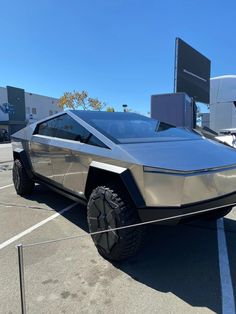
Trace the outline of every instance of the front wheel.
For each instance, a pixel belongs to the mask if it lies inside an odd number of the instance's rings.
[[[33,180],[28,176],[26,171],[21,160],[17,159],[14,162],[13,169],[13,173],[12,171],[13,177],[13,181],[15,189],[18,195],[27,195],[32,193],[35,184]]]
[[[88,223],[90,232],[95,232],[139,223],[140,221],[136,208],[132,204],[124,191],[123,193],[120,187],[115,188],[110,185],[105,186],[100,186],[93,190],[88,203],[87,214]],[[109,260],[117,261],[126,259],[136,254],[140,247],[143,241],[144,227],[134,227],[92,235],[92,238],[99,253],[104,257]]]

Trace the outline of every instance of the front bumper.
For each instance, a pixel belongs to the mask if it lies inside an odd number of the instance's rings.
[[[174,173],[169,172],[167,173],[163,173],[152,171],[143,171],[143,181],[139,180],[136,180],[140,190],[143,191],[143,196],[147,207],[179,207],[184,205],[193,204],[197,202],[208,202],[208,200],[213,199],[227,195],[236,191],[236,169],[235,166],[229,169],[210,169],[203,171],[198,171],[191,173],[186,172]]]
[[[196,219],[201,216],[205,213],[209,212],[216,212],[221,210],[226,207],[231,207],[236,206],[236,192],[220,197],[202,202],[198,202],[190,204],[177,207],[147,207],[138,209],[139,216],[142,222],[160,220],[159,224],[167,224],[171,223],[176,224],[182,220],[187,218],[192,220]]]

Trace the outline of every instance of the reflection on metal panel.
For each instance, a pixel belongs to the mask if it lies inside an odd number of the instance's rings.
[[[69,166],[69,163],[66,162],[66,155],[70,154],[70,150],[69,149],[65,149],[57,146],[51,145],[50,148],[50,153],[52,165],[53,173],[53,178],[52,176],[53,181],[54,181],[62,185],[63,183],[64,176],[66,171]]]
[[[91,166],[97,168],[112,172],[120,174],[121,173],[125,171],[127,169],[122,167],[121,167],[105,163],[101,162],[93,161],[91,164]]]
[[[84,165],[85,161],[84,162],[84,157],[81,153],[74,151],[70,151],[70,153],[69,154],[65,156],[65,165],[66,171],[63,180],[63,186],[71,191],[75,192],[81,195],[84,194],[85,183],[84,182],[84,172],[86,172],[88,168]]]
[[[156,173],[144,173],[144,183],[143,187],[144,193],[144,197],[147,206],[179,206],[193,203],[215,198],[235,192],[236,186],[236,169],[234,169],[225,171],[191,176],[179,176]]]
[[[155,167],[179,171],[192,171],[206,169],[225,167],[236,165],[236,153],[234,149],[209,140],[199,138],[199,140],[164,142],[154,143],[132,144],[121,145],[130,155],[134,156],[138,163],[145,165],[143,166]]]
[[[46,177],[46,178],[51,179],[53,175],[52,168],[50,150],[49,152],[50,147],[49,145],[42,143],[34,141],[32,141],[31,144],[30,153],[32,165],[32,167],[35,173],[39,174]]]

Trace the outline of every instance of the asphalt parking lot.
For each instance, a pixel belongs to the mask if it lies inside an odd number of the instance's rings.
[[[224,230],[220,230],[221,234],[225,235],[226,241],[223,249],[217,236],[220,226],[215,222],[198,222],[176,226],[150,226],[147,231],[147,235],[144,247],[138,256],[123,264],[112,264],[99,256],[89,236],[29,247],[24,248],[24,260],[27,313],[215,313],[232,313],[236,290],[236,208],[224,219]],[[70,208],[73,202],[54,193],[43,186],[37,185],[34,193],[29,198],[23,198],[16,195],[11,178],[11,149],[10,144],[0,146],[0,308],[0,313],[21,313],[17,253],[15,246],[20,243],[27,244],[78,235],[86,235],[88,232],[86,220],[86,209],[78,204]],[[65,209],[64,213],[56,215],[54,215]]]

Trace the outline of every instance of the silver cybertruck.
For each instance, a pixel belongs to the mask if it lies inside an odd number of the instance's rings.
[[[30,125],[14,134],[12,138],[14,160],[13,179],[16,191],[20,195],[30,194],[33,190],[35,182],[42,183],[55,190],[73,199],[79,199],[87,203],[87,216],[90,232],[112,229],[147,221],[160,220],[164,223],[171,221],[177,223],[185,219],[208,218],[216,219],[227,214],[236,203],[236,153],[234,149],[204,138],[196,133],[182,129],[133,113],[118,113],[70,110],[52,116]],[[142,243],[143,227],[132,227],[98,234],[91,236],[100,254],[109,260],[122,260],[135,254]]]

